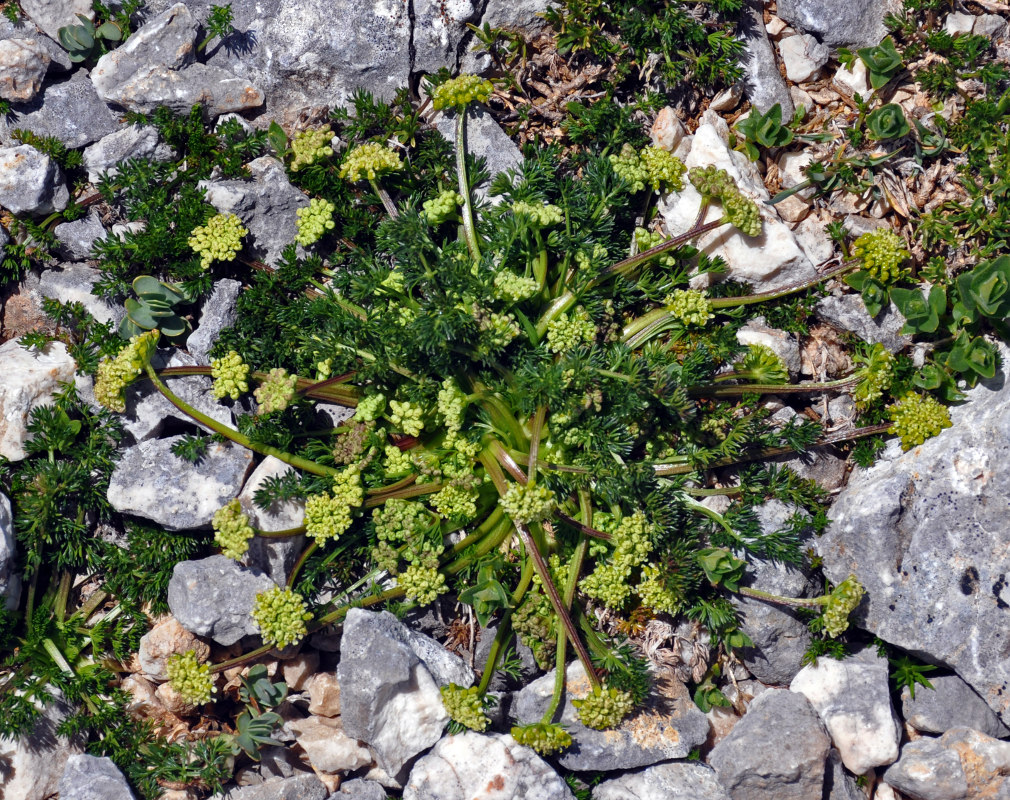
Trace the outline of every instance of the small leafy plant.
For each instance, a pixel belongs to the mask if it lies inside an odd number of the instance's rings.
[[[881,106],[870,113],[866,118],[866,125],[871,139],[878,141],[888,140],[902,137],[908,134],[910,130],[909,124],[900,105],[892,103]]]
[[[76,14],[81,24],[64,26],[58,30],[58,38],[60,43],[67,51],[70,60],[75,63],[87,61],[104,42],[117,43],[123,39],[124,32],[120,24],[114,21],[108,21],[96,27],[90,19],[81,14]]]
[[[882,89],[903,67],[902,55],[897,50],[893,40],[889,35],[878,45],[861,49],[857,51],[859,58],[866,66],[869,76],[871,87],[875,90]]]
[[[793,140],[795,135],[788,121],[783,125],[781,104],[776,103],[763,115],[754,107],[748,116],[737,123],[736,129],[745,137],[739,145],[752,161],[756,161],[760,156],[759,147],[767,149],[788,146]],[[791,124],[797,124],[802,119],[803,109],[799,108]]]
[[[159,281],[150,275],[142,275],[135,278],[132,285],[136,298],[128,298],[125,302],[126,315],[119,327],[119,332],[123,339],[127,340],[144,332],[157,329],[169,339],[177,339],[183,336],[190,328],[188,321],[177,313],[175,306],[188,303],[192,300],[182,287]]]

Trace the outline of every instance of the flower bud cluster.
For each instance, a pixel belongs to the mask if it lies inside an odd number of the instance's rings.
[[[237,352],[233,350],[226,355],[211,362],[211,374],[214,380],[212,391],[213,395],[217,400],[226,397],[236,400],[249,389],[248,380],[250,369]]]
[[[99,365],[94,387],[95,399],[100,405],[120,413],[125,412],[125,388],[142,372],[156,348],[160,332],[155,329],[131,338],[129,344],[119,352],[115,358],[106,358]]]
[[[595,325],[584,308],[579,306],[569,314],[562,314],[548,323],[547,332],[547,345],[549,350],[556,354],[563,354],[581,345],[589,346],[593,344],[596,338],[597,330]]]
[[[760,235],[762,228],[760,210],[756,202],[742,193],[726,170],[711,165],[704,167],[695,167],[689,171],[689,180],[706,200],[717,200],[722,205],[726,219],[745,235],[753,237]]]
[[[424,428],[423,415],[423,410],[419,405],[406,401],[391,400],[389,405],[390,409],[389,420],[400,431],[411,436],[418,436]]]
[[[440,688],[443,704],[447,713],[456,722],[472,730],[484,732],[491,723],[490,717],[484,711],[484,700],[478,686],[468,688],[452,683]]]
[[[669,190],[680,191],[684,188],[683,178],[686,168],[682,161],[668,151],[654,146],[645,146],[640,153],[641,161],[648,174],[648,179],[654,191],[658,191],[664,184]]]
[[[550,755],[572,745],[571,735],[557,723],[549,723],[539,722],[527,725],[512,727],[511,732],[513,739],[520,744],[531,748],[542,756]]]
[[[545,486],[538,484],[530,484],[523,486],[514,482],[507,491],[505,495],[500,498],[499,504],[508,516],[517,524],[528,524],[542,521],[549,518],[554,512],[556,508],[556,499],[554,493]]]
[[[895,434],[900,437],[902,449],[907,450],[922,444],[925,440],[937,435],[952,424],[948,409],[933,397],[919,394],[910,391],[896,403],[886,407],[892,424],[887,433]]]
[[[434,602],[440,594],[447,592],[449,587],[445,584],[445,576],[434,567],[430,567],[420,564],[409,564],[397,577],[397,583],[404,591],[406,598],[423,606]]]
[[[444,82],[434,89],[431,96],[434,109],[439,110],[447,108],[461,108],[475,101],[486,103],[494,87],[490,81],[471,74],[463,74],[455,78]]]
[[[454,481],[444,487],[430,498],[431,505],[443,519],[470,520],[476,516],[477,508],[478,493],[472,488]]]
[[[687,290],[676,290],[665,299],[670,313],[686,326],[692,326],[701,327],[714,317],[706,292],[689,289]]]
[[[306,248],[318,241],[329,230],[334,229],[333,213],[336,207],[333,202],[313,197],[307,207],[296,209],[296,222],[297,232],[294,241]]]
[[[854,373],[859,380],[853,391],[853,398],[862,408],[881,398],[890,387],[893,381],[896,362],[896,357],[880,343],[874,343],[866,356],[855,354],[852,360],[858,365]]]
[[[908,268],[903,269],[902,265],[910,256],[903,239],[888,228],[879,228],[863,234],[857,238],[852,247],[852,257],[862,260],[862,266],[871,276],[885,285],[892,283],[910,275]]]
[[[518,201],[513,203],[512,210],[516,217],[528,220],[536,226],[542,228],[562,223],[564,216],[562,209],[558,206],[550,204],[541,204]]]
[[[508,270],[503,270],[495,274],[494,281],[495,296],[512,303],[527,299],[535,294],[538,288],[538,284],[534,278],[517,275]]]
[[[490,311],[480,306],[475,306],[473,315],[482,334],[481,341],[478,347],[478,352],[482,354],[499,350],[505,347],[520,334],[521,329],[513,314]]]
[[[683,609],[683,598],[667,589],[663,580],[663,573],[659,566],[653,563],[642,565],[640,580],[635,590],[644,606],[658,612],[676,615]]]
[[[339,177],[353,183],[363,180],[374,180],[378,175],[399,171],[403,166],[403,162],[398,154],[382,144],[375,142],[366,142],[349,151],[346,155],[339,171]]]
[[[201,664],[194,650],[189,650],[182,654],[178,653],[170,655],[166,662],[166,673],[172,687],[184,700],[195,705],[201,705],[209,702],[215,690],[214,683],[214,678],[210,673],[210,666],[206,664]]]
[[[330,144],[333,138],[333,132],[328,125],[317,129],[310,128],[296,134],[291,141],[291,147],[294,157],[290,166],[291,172],[298,172],[301,167],[310,165],[323,158],[333,155],[333,150]]]
[[[443,422],[446,430],[450,432],[457,432],[461,430],[466,402],[466,397],[457,385],[453,378],[447,378],[443,381],[437,396],[437,411]]]
[[[668,237],[658,231],[651,231],[642,227],[636,227],[634,231],[634,236],[639,253],[647,251],[661,244],[666,241]],[[665,253],[658,258],[658,262],[664,266],[671,267],[675,265],[675,257],[669,253]]]
[[[201,257],[201,267],[206,270],[213,261],[232,261],[242,248],[241,238],[249,233],[235,214],[217,214],[209,219],[205,225],[194,228],[188,241],[189,246]]]
[[[254,531],[250,524],[249,517],[242,511],[240,501],[236,498],[223,506],[213,516],[212,523],[215,544],[221,548],[223,555],[234,560],[238,560],[248,551],[248,540],[254,536]]]
[[[275,587],[267,591],[257,594],[251,615],[259,628],[264,642],[275,647],[285,647],[299,642],[307,633],[306,621],[313,619],[301,595],[287,588]]]
[[[439,529],[433,522],[432,516],[420,503],[394,498],[373,511],[372,517],[377,543],[372,552],[373,559],[379,567],[396,576],[398,585],[403,588],[407,599],[426,605],[434,601],[438,595],[448,590],[444,575],[438,571],[439,558],[444,551]],[[399,564],[401,556],[396,549],[403,544],[402,558],[407,564],[401,571]]]
[[[384,471],[387,476],[395,476],[404,475],[411,471],[412,467],[412,461],[409,453],[402,450],[394,444],[390,444],[385,446],[383,453],[384,457],[382,462]]]
[[[464,199],[456,190],[447,189],[440,192],[436,198],[424,201],[422,213],[429,225],[436,226],[457,217],[457,208],[463,203]]]
[[[639,155],[630,144],[624,143],[620,154],[609,155],[609,160],[616,175],[626,181],[629,185],[632,193],[636,193],[645,189],[646,181],[650,180],[649,172]]]
[[[865,593],[865,589],[859,582],[855,575],[850,575],[836,587],[827,597],[822,618],[824,630],[830,637],[836,637],[845,631],[849,624],[849,615],[858,605]]]
[[[254,396],[258,404],[258,414],[265,414],[285,410],[295,397],[295,390],[297,383],[297,376],[288,374],[284,368],[273,368],[267,373],[267,377],[254,392]]]
[[[354,414],[352,418],[357,421],[368,422],[375,421],[381,416],[385,409],[386,405],[386,399],[384,395],[379,393],[367,394],[359,400]]]
[[[600,730],[616,727],[632,710],[634,706],[633,698],[630,692],[619,690],[616,687],[604,687],[595,689],[583,699],[573,701],[573,705],[577,708],[580,721],[587,727]]]
[[[580,581],[579,586],[585,594],[598,600],[611,609],[620,609],[632,592],[629,583],[633,570],[641,565],[652,551],[651,537],[653,530],[644,514],[639,510],[633,514],[625,517],[615,529],[611,537],[613,548],[609,558],[598,562],[593,572]]]

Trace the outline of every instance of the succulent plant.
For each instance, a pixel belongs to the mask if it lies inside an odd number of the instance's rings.
[[[110,21],[104,23],[96,29],[92,21],[81,14],[76,14],[83,24],[64,26],[58,30],[58,38],[60,43],[67,51],[71,62],[78,63],[85,61],[92,55],[100,38],[112,42],[122,41],[123,31],[117,23]]]
[[[132,286],[138,299],[129,298],[125,302],[126,316],[120,325],[119,332],[122,337],[128,339],[145,331],[157,329],[166,337],[171,339],[180,337],[189,330],[189,323],[177,313],[174,307],[180,303],[188,303],[192,299],[188,293],[178,285],[161,282],[149,275],[141,275],[134,279]]]

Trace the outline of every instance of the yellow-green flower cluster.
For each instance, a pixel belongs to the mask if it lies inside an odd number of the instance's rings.
[[[438,492],[432,495],[430,499],[431,505],[443,519],[450,519],[469,520],[475,518],[477,511],[477,501],[479,496],[476,490],[453,482],[445,486]]]
[[[753,237],[760,235],[762,228],[760,210],[756,202],[742,193],[737,187],[731,176],[723,169],[710,165],[705,167],[697,167],[690,170],[688,178],[702,196],[709,200],[717,200],[722,205],[726,219],[745,235]]]
[[[609,160],[615,174],[629,183],[632,194],[644,190],[647,181],[651,181],[649,172],[638,153],[630,144],[624,143],[620,154],[609,155]]]
[[[219,509],[213,516],[212,523],[215,544],[221,548],[222,554],[231,559],[236,560],[240,559],[248,550],[248,540],[254,536],[254,531],[250,524],[249,518],[242,510],[237,497]]]
[[[556,507],[556,499],[554,493],[545,486],[538,484],[530,484],[525,486],[515,483],[510,486],[505,495],[500,498],[499,504],[504,511],[516,524],[528,524],[542,521],[549,518],[554,512]]]
[[[925,440],[937,435],[952,424],[948,409],[934,398],[908,391],[898,402],[887,407],[888,414],[893,423],[887,432],[900,436],[902,449],[906,450],[922,444]]]
[[[670,313],[686,326],[703,327],[714,315],[711,310],[711,306],[705,292],[690,289],[686,290],[676,290],[665,299]]]
[[[520,334],[521,330],[513,314],[486,310],[480,307],[475,307],[473,315],[482,334],[478,352],[484,353],[490,351],[498,350],[505,347]]]
[[[155,329],[131,338],[129,344],[119,352],[115,358],[106,358],[99,365],[94,387],[95,398],[100,405],[120,413],[125,412],[125,388],[142,372],[157,346],[160,332]]]
[[[351,525],[352,510],[361,506],[364,502],[364,490],[362,485],[360,468],[352,463],[334,477],[331,502],[324,506],[321,501],[318,505],[318,526],[315,533],[308,527],[309,521],[308,500],[306,504],[306,518],[307,532],[320,540],[341,534]]]
[[[616,727],[632,710],[634,706],[632,693],[612,687],[597,688],[584,698],[580,700],[573,700],[573,705],[577,708],[580,721],[587,727],[600,730]]]
[[[235,214],[217,214],[209,219],[205,225],[194,228],[188,241],[189,246],[201,257],[201,267],[206,270],[213,261],[232,261],[242,248],[241,238],[249,233]]]
[[[354,148],[347,153],[339,171],[339,177],[353,183],[363,180],[373,180],[379,175],[397,171],[403,168],[403,162],[398,154],[382,144],[375,142],[366,142]]]
[[[490,81],[471,74],[464,74],[444,82],[435,88],[431,96],[434,109],[439,110],[447,108],[460,108],[474,101],[486,103],[493,89],[493,85]]]
[[[862,267],[874,278],[886,285],[908,276],[910,271],[901,267],[910,256],[910,252],[906,248],[903,239],[891,230],[886,228],[879,228],[863,234],[857,238],[852,247],[852,257],[862,260]]]
[[[352,419],[356,421],[367,422],[375,421],[381,416],[385,409],[386,403],[386,399],[384,395],[380,393],[375,393],[371,394],[367,394],[359,400],[354,414]]]
[[[648,179],[653,189],[657,191],[665,184],[668,188],[677,191],[683,190],[684,185],[682,179],[686,169],[682,161],[668,151],[654,146],[646,146],[640,151],[641,161],[648,174]]]
[[[574,252],[574,259],[577,266],[581,269],[588,269],[594,262],[600,264],[608,255],[606,247],[599,243],[593,245],[592,253],[588,253],[581,248]],[[644,231],[644,228],[638,228],[635,235],[640,230]]]
[[[538,285],[535,279],[531,277],[519,276],[506,269],[497,273],[494,278],[495,295],[501,299],[511,302],[517,302],[531,297],[536,293]]]
[[[333,155],[333,150],[330,144],[334,134],[328,125],[316,129],[310,128],[297,133],[291,141],[291,147],[294,157],[290,166],[291,172],[297,172],[301,167],[310,165],[322,158]]]
[[[540,722],[532,724],[512,727],[511,734],[517,743],[531,748],[543,756],[550,755],[571,745],[572,739],[569,733],[556,723],[549,723]]]
[[[384,451],[383,466],[385,474],[390,476],[397,475],[403,475],[411,471],[412,467],[412,462],[409,453],[392,444],[385,446]]]
[[[865,356],[858,353],[853,356],[853,361],[858,365],[855,371],[855,375],[859,380],[853,391],[853,399],[861,406],[869,405],[880,398],[890,387],[893,380],[896,357],[880,343],[875,343]]]
[[[727,171],[712,165],[697,167],[691,169],[688,174],[690,182],[704,198],[717,199],[727,192],[736,190],[735,183]]]
[[[423,415],[423,410],[419,405],[406,401],[391,400],[389,405],[390,409],[389,420],[400,431],[411,436],[418,436],[424,428]]]
[[[652,249],[666,241],[668,237],[658,231],[651,231],[642,227],[636,227],[634,231],[634,236],[639,253]],[[658,262],[664,266],[672,267],[675,263],[675,258],[669,253],[665,253],[659,257]]]
[[[296,222],[297,232],[294,241],[306,248],[322,238],[326,231],[334,229],[333,213],[336,207],[332,202],[317,198],[311,198],[309,206],[297,209],[296,214]]]
[[[859,582],[855,575],[850,574],[844,581],[837,585],[833,591],[827,596],[822,619],[824,631],[831,637],[836,637],[845,631],[849,624],[849,615],[858,605],[865,593],[865,589]]]
[[[440,688],[443,704],[447,713],[456,722],[472,730],[482,732],[486,730],[491,721],[484,709],[484,701],[478,686],[468,688],[452,683]]]
[[[558,206],[550,204],[541,204],[518,201],[512,205],[513,214],[517,217],[529,220],[536,226],[542,228],[561,223],[564,218],[562,209]]]
[[[457,208],[462,205],[464,198],[456,191],[449,188],[440,192],[436,198],[423,202],[423,214],[428,223],[433,226],[441,224],[457,216]]]
[[[304,520],[307,534],[318,542],[322,542],[337,537],[346,530],[352,523],[351,507],[325,492],[319,495],[311,495],[306,499]]]
[[[201,705],[209,702],[215,690],[213,677],[210,673],[210,666],[206,664],[201,664],[194,650],[189,650],[182,654],[176,653],[170,656],[166,662],[166,673],[172,687],[184,700],[195,705]]]
[[[437,396],[437,410],[444,423],[445,429],[450,432],[456,432],[461,431],[466,401],[466,397],[457,385],[453,378],[447,378],[443,382]]]
[[[211,374],[214,380],[212,390],[213,395],[217,400],[226,397],[236,400],[249,389],[248,380],[250,369],[237,352],[233,350],[226,355],[211,362]]]
[[[278,648],[298,643],[307,633],[306,622],[312,618],[301,595],[287,588],[275,587],[257,595],[251,614],[261,633],[264,643]]]
[[[657,564],[650,563],[642,566],[640,580],[635,589],[643,605],[655,611],[675,615],[682,609],[684,599],[667,589],[662,578],[663,573]]]
[[[548,323],[547,334],[547,346],[550,351],[557,354],[563,354],[581,345],[591,346],[596,338],[597,330],[595,325],[584,308],[580,306],[569,314],[562,314]]]
[[[254,396],[259,406],[258,410],[260,414],[267,414],[277,411],[284,411],[294,398],[297,381],[297,375],[289,375],[284,368],[273,368],[267,373],[267,377],[254,392]]]
[[[423,606],[432,603],[439,595],[448,591],[448,587],[445,582],[445,576],[434,567],[428,567],[421,564],[410,564],[397,575],[397,585],[404,590],[406,598]]]
[[[643,512],[637,511],[622,520],[612,534],[613,551],[606,561],[600,560],[592,573],[583,578],[579,584],[585,594],[598,600],[610,609],[620,609],[631,594],[631,588],[628,582],[633,570],[643,564],[652,550],[651,534],[652,528]]]

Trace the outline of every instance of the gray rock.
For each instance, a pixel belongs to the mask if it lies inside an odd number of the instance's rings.
[[[195,104],[201,104],[206,115],[212,118],[224,113],[257,108],[263,104],[263,93],[246,80],[222,68],[195,62],[180,69],[157,65],[138,70],[129,79],[103,94],[103,99],[139,113],[149,113],[161,106],[165,106],[179,114],[184,114]]]
[[[125,778],[113,762],[108,757],[96,757],[84,754],[75,754],[68,758],[59,786],[59,795],[62,800],[136,800]]]
[[[518,148],[496,122],[486,109],[475,105],[468,108],[465,134],[467,151],[477,157],[484,157],[487,161],[487,166],[492,178],[498,174],[514,168],[518,169],[524,161]],[[457,119],[455,111],[445,111],[437,117],[435,123],[438,130],[455,146]],[[480,193],[486,193],[486,186],[480,186],[475,189]]]
[[[325,800],[328,794],[325,785],[313,774],[306,773],[283,779],[273,779],[257,785],[232,789],[226,793],[213,795],[209,800]]]
[[[37,26],[25,25],[23,19],[17,24],[12,23],[4,17],[0,22],[0,40],[32,38],[44,49],[49,58],[49,72],[53,74],[69,72],[74,66],[70,61],[67,52],[53,39],[39,31]]]
[[[236,214],[250,233],[244,242],[253,257],[272,264],[279,259],[284,248],[292,242],[297,232],[296,211],[309,205],[309,199],[288,181],[283,165],[274,157],[264,156],[251,161],[248,166],[252,180],[205,181],[200,184],[206,190],[206,199],[218,212]]]
[[[566,728],[573,741],[572,746],[557,755],[556,760],[564,768],[576,770],[620,770],[646,766],[662,761],[686,757],[692,748],[704,743],[709,733],[709,721],[691,700],[686,688],[678,684],[675,692],[663,697],[651,696],[645,706],[612,730],[601,731],[588,728],[580,722],[572,699],[587,695],[589,689],[588,680],[580,663],[574,662],[566,669],[566,691],[558,720]],[[508,715],[520,725],[539,721],[549,706],[553,690],[554,676],[553,672],[529,684],[514,696]]]
[[[622,775],[602,782],[592,791],[593,800],[650,800],[661,798],[665,800],[729,800],[729,796],[717,779],[714,771],[709,767],[695,763],[675,763],[657,764],[640,771]]]
[[[1010,787],[1010,782],[1006,778],[1010,768],[1010,742],[997,740],[970,728],[958,727],[948,731],[940,737],[939,742],[949,751],[956,753],[959,758],[969,789],[967,796],[973,798],[1006,797]]]
[[[741,630],[750,637],[754,644],[740,650],[743,662],[753,675],[766,684],[787,685],[802,667],[802,659],[811,638],[806,624],[788,607],[739,595],[732,599],[739,610]],[[782,563],[750,558],[745,585],[781,596],[792,597],[810,596],[816,588],[809,579],[809,572]],[[783,528],[797,509],[777,500],[771,500],[756,508],[762,531],[771,532]]]
[[[57,735],[57,728],[73,711],[73,707],[60,697],[46,705],[30,733],[14,739],[0,737],[0,774],[4,800],[47,800],[58,791],[61,776],[69,758],[82,751],[84,742],[81,738],[68,739]]]
[[[1010,737],[1010,731],[975,691],[958,676],[953,675],[927,676],[933,689],[917,686],[914,699],[906,686],[901,695],[903,717],[914,729],[928,733],[942,733],[954,727],[969,727],[995,738]]]
[[[29,145],[21,145],[16,147],[0,148],[0,204],[15,215],[24,214],[40,216],[63,210],[70,197],[59,167],[52,159]]]
[[[63,257],[75,261],[84,261],[90,258],[95,241],[103,239],[107,236],[107,232],[101,222],[97,210],[91,209],[84,217],[70,222],[62,222],[55,227],[53,232],[57,239],[59,252]]]
[[[152,126],[131,125],[102,137],[83,151],[83,163],[88,172],[88,180],[97,185],[103,172],[107,172],[111,178],[118,174],[117,166],[120,162],[130,159],[149,159],[157,161],[169,160],[173,155],[171,148],[161,141],[157,129]]]
[[[795,376],[800,373],[801,365],[800,347],[795,336],[787,332],[770,327],[763,316],[758,316],[746,322],[738,331],[736,337],[738,342],[743,346],[762,345],[769,348],[782,359],[791,375]]]
[[[559,775],[531,749],[519,744],[508,734],[481,734],[469,731],[462,734],[445,737],[426,755],[415,764],[403,792],[403,800],[472,800],[498,798],[514,800],[572,800],[573,795]]]
[[[450,5],[440,0],[416,0],[413,7],[413,47],[416,49],[411,70],[429,73],[437,72],[443,66],[455,67],[462,42],[469,32],[466,23],[478,21],[479,5],[471,0],[463,0]]]
[[[49,67],[50,58],[45,48],[35,39],[23,39],[12,38],[0,40],[0,97],[12,101],[27,101],[35,97],[41,87],[43,79]]]
[[[1006,497],[1010,494],[1010,477],[1002,467],[1010,455],[1010,391],[1001,376],[968,392],[968,402],[951,409],[953,427],[903,454],[895,441],[888,445],[879,463],[867,470],[856,470],[830,510],[832,524],[815,543],[828,578],[837,583],[853,572],[866,587],[867,595],[856,614],[857,625],[931,663],[947,665],[958,673],[1006,723],[1010,718],[1010,643],[1005,623],[1009,597],[1004,538]],[[880,531],[887,535],[867,536],[867,531]]]
[[[814,37],[808,34],[786,37],[779,44],[779,50],[786,68],[786,75],[789,80],[798,83],[809,81],[817,77],[821,68],[827,63],[829,56],[828,48],[822,44]]]
[[[49,344],[43,351],[30,350],[20,346],[15,338],[0,346],[0,375],[4,376],[0,384],[0,455],[13,461],[19,461],[25,458],[24,443],[28,436],[27,425],[30,412],[35,406],[49,404],[61,383],[73,381],[76,364],[67,352],[65,345],[58,342]]]
[[[76,15],[80,14],[93,21],[94,13],[90,0],[23,0],[19,4],[22,11],[44,32],[51,38],[58,41],[58,31],[60,27],[81,23]]]
[[[852,2],[840,3],[835,0],[781,0],[778,5],[777,15],[783,20],[805,32],[815,34],[829,47],[866,47],[878,44],[887,33],[882,19],[892,9],[889,0],[852,0]]]
[[[16,129],[28,130],[42,137],[53,136],[69,148],[83,147],[120,128],[120,124],[116,117],[99,97],[90,81],[83,72],[76,72],[67,80],[45,83],[41,92],[30,101],[12,105],[12,113],[0,119],[0,140],[6,143],[13,143],[12,132]]]
[[[725,739],[714,747],[708,761],[715,769],[719,779],[733,800],[808,800],[822,797],[826,759],[829,751],[830,741],[815,710],[802,695],[785,690],[770,690],[755,698],[745,715]]]
[[[118,323],[126,315],[123,306],[113,304],[93,294],[93,288],[99,277],[99,271],[80,264],[66,263],[61,268],[46,270],[41,274],[39,289],[43,296],[65,303],[78,302],[99,322],[112,321]],[[76,225],[76,223],[66,223],[57,227],[57,231],[69,225]]]
[[[16,542],[14,534],[12,511],[9,499],[0,492],[0,597],[8,610],[16,609],[19,603],[21,588],[21,580],[16,558]]]
[[[855,774],[863,774],[872,768],[892,763],[898,756],[901,729],[890,702],[888,662],[872,649],[867,648],[840,661],[825,657],[802,669],[791,682],[790,689],[804,695],[818,712],[846,767]]]
[[[882,775],[883,781],[915,800],[960,800],[968,795],[969,786],[958,754],[944,747],[938,739],[923,738],[906,744],[902,749],[900,759],[889,767]]]
[[[111,477],[108,492],[109,503],[120,513],[133,514],[158,523],[170,530],[182,530],[209,527],[214,513],[237,495],[252,465],[252,454],[247,450],[230,442],[210,444],[204,457],[198,464],[190,464],[171,453],[171,446],[183,437],[176,436],[171,438],[144,441],[125,450]]]
[[[338,791],[331,795],[327,800],[386,800],[387,794],[382,785],[375,781],[358,778],[348,781],[342,782]]]
[[[279,531],[298,527],[304,523],[304,500],[294,500],[274,503],[269,509],[260,509],[254,502],[255,493],[268,478],[281,476],[292,471],[291,467],[272,456],[267,456],[250,476],[238,497],[241,505],[254,527],[264,531]],[[249,541],[248,558],[250,565],[267,573],[279,585],[285,585],[290,571],[303,549],[306,538],[303,533],[289,538],[255,537]]]
[[[824,800],[866,800],[866,796],[858,785],[853,775],[846,770],[840,754],[836,749],[832,748],[829,753],[828,763],[825,777]]]
[[[340,688],[341,718],[345,733],[370,745],[375,752],[379,766],[389,775],[396,778],[410,760],[439,740],[448,718],[442,704],[435,673],[444,677],[454,656],[443,650],[437,657],[438,665],[429,665],[413,650],[416,641],[402,624],[387,612],[378,613],[352,608],[346,618],[340,645],[341,657],[337,672]],[[469,681],[455,681],[468,686],[472,683],[472,672]]]
[[[526,684],[540,676],[541,672],[531,649],[516,639],[513,644],[516,654],[520,658],[519,675],[520,686]],[[475,648],[475,666],[482,674],[488,659],[498,628],[496,624],[492,624],[480,631],[480,639]],[[493,691],[502,691],[508,682],[508,678],[498,671],[491,681],[488,687]]]
[[[172,613],[183,627],[192,633],[201,636],[208,636],[221,645],[229,646],[240,640],[243,636],[257,634],[258,629],[250,614],[257,594],[274,588],[274,582],[258,570],[247,569],[221,554],[194,561],[181,561],[176,564],[168,589],[168,603]]]
[[[204,303],[201,312],[198,327],[187,339],[186,346],[189,353],[197,359],[197,363],[206,365],[210,363],[208,353],[222,330],[233,325],[237,317],[237,300],[242,288],[241,282],[233,279],[223,279],[215,282],[213,290]]]
[[[790,118],[794,111],[794,106],[787,87],[778,67],[774,49],[768,38],[763,19],[763,11],[764,3],[759,0],[750,0],[749,7],[741,17],[740,32],[744,45],[744,54],[741,58],[741,64],[745,70],[744,89],[751,102],[761,113],[765,113],[778,102],[782,110],[783,119]]]
[[[861,297],[856,294],[846,294],[841,296],[830,296],[819,301],[816,307],[816,313],[818,317],[840,330],[854,333],[867,342],[881,344],[891,352],[896,353],[911,343],[911,337],[901,335],[900,331],[906,322],[892,303],[875,318],[867,313]]]
[[[995,41],[1006,34],[1008,26],[1007,20],[997,14],[984,14],[974,18],[972,33],[985,36]]]

